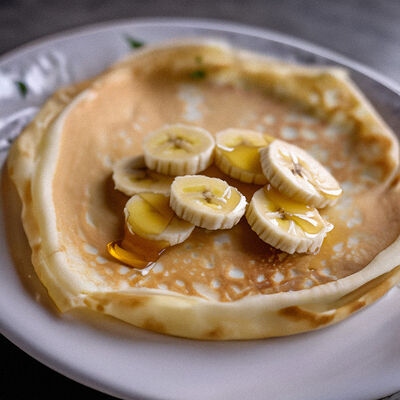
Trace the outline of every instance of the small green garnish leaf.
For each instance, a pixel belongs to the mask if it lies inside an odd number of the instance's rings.
[[[198,55],[198,56],[195,57],[195,62],[198,64],[202,64],[203,59],[202,58],[202,57]]]
[[[126,39],[131,48],[135,49],[144,46],[145,43],[129,36],[126,36]]]
[[[193,79],[204,79],[206,76],[206,71],[202,69],[198,69],[190,73],[190,77]]]
[[[15,83],[22,97],[26,97],[26,96],[28,92],[28,86],[22,81],[16,81]]]

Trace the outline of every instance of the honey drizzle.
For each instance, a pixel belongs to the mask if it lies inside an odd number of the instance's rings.
[[[310,169],[306,163],[290,151],[289,150],[289,154],[280,151],[283,158],[288,162],[292,164],[291,170],[294,175],[298,175],[306,181],[310,183],[320,194],[327,198],[331,199],[335,199],[339,197],[342,193],[342,188],[328,188],[323,185],[316,176],[310,173]]]
[[[322,218],[316,209],[307,205],[294,201],[291,199],[287,198],[269,184],[264,187],[264,192],[267,198],[273,205],[273,210],[270,214],[271,218],[274,215],[277,222],[282,228],[285,224],[286,220],[289,224],[289,232],[293,227],[292,223],[294,223],[301,227],[305,233],[311,235],[319,233],[323,229],[325,225]]]
[[[239,143],[232,145],[227,145],[217,144],[218,150],[229,160],[231,164],[241,169],[259,174],[263,174],[259,157],[259,149],[267,146],[275,140],[275,138],[267,134],[263,134],[261,139],[252,138],[248,139],[244,137]]]
[[[230,162],[233,165],[244,170],[249,171],[256,173],[262,174],[262,170],[259,158],[259,154],[258,151],[264,146],[256,146],[240,144],[234,147],[230,148],[219,146],[219,149],[222,153]]]
[[[157,261],[161,254],[171,245],[166,241],[158,241],[145,239],[135,234],[132,234],[125,225],[125,232],[122,240],[113,241],[107,244],[107,250],[111,256],[120,262],[136,269],[144,269]]]

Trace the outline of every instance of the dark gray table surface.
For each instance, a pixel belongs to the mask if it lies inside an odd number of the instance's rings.
[[[0,55],[32,40],[57,32],[89,24],[121,18],[156,17],[187,17],[210,18],[242,23],[278,31],[310,41],[346,55],[377,70],[400,83],[400,0],[338,0],[334,1],[302,0],[216,0],[193,1],[187,0],[110,0],[0,0]],[[88,399],[112,399],[104,395],[73,382],[50,370],[31,358],[2,338],[1,343],[2,362],[0,369],[0,399],[18,399],[26,397],[25,392],[28,388],[31,398],[53,398],[62,399],[77,396]],[[392,395],[390,400],[400,399],[400,395]]]

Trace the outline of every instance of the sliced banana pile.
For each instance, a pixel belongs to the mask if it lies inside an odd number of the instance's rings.
[[[262,184],[266,184],[267,180],[262,171],[259,154],[259,149],[266,147],[275,139],[268,135],[256,131],[240,129],[233,129],[231,128],[217,133],[216,140],[215,163],[219,169],[227,175],[246,183]]]
[[[247,203],[245,197],[235,188],[229,185],[223,180],[200,175],[186,175],[188,176],[176,177],[171,187],[171,193],[170,204],[172,208],[179,217],[200,227],[212,230],[221,229],[229,229],[236,225],[244,214]]]
[[[167,175],[179,176],[189,174],[196,174],[204,170],[212,163],[213,159],[215,142],[210,133],[204,129],[196,127],[180,124],[165,126],[147,136],[144,141],[143,146],[145,161],[147,167],[160,173]]]
[[[318,251],[326,235],[334,227],[320,215],[318,208],[334,205],[343,191],[333,176],[312,156],[298,147],[256,131],[240,129],[227,129],[216,134],[216,147],[212,135],[202,128],[179,124],[165,126],[147,136],[143,144],[144,155],[120,160],[114,166],[113,178],[116,188],[131,197],[125,207],[125,226],[128,233],[149,241],[154,241],[166,247],[185,241],[196,226],[210,230],[229,229],[238,223],[244,214],[250,226],[265,243],[288,253],[314,253]],[[215,165],[225,174],[242,182],[266,186],[255,192],[246,211],[247,201],[240,191],[223,180],[197,174],[212,165],[215,150]],[[119,245],[125,241],[120,241],[109,247],[109,253],[120,260],[129,259],[129,252]],[[133,263],[131,258],[130,266],[148,265],[136,257]],[[118,245],[119,253],[113,248]],[[136,245],[135,256],[139,252]]]

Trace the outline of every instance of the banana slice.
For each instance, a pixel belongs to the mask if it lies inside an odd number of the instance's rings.
[[[266,184],[267,180],[264,175],[260,164],[259,149],[268,146],[274,139],[273,137],[256,131],[230,128],[216,134],[216,140],[215,163],[220,170],[229,176],[246,183]]]
[[[162,194],[150,193],[142,193],[133,196],[127,203],[124,210],[126,226],[130,232],[143,238],[151,240],[168,242],[170,246],[183,242],[188,238],[194,229],[194,225],[177,217],[169,205],[169,197]]]
[[[150,192],[169,195],[170,191],[170,187],[174,178],[160,174],[154,171],[150,170],[146,167],[143,154],[135,157],[130,157],[119,160],[114,166],[113,171],[113,178],[116,189],[129,196],[132,196],[137,193]]]
[[[211,230],[222,229],[229,229],[239,222],[245,211],[246,205],[246,199],[236,188],[229,186],[227,182],[217,178],[212,178],[200,175],[189,175],[175,178],[171,188],[170,204],[172,208],[179,217],[198,226]]]
[[[266,184],[267,180],[264,175],[260,164],[259,149],[268,146],[274,139],[273,137],[256,131],[230,128],[216,134],[216,140],[215,163],[220,170],[229,176],[246,183]]]
[[[314,253],[319,250],[326,235],[334,227],[322,218],[317,209],[297,202],[285,197],[269,184],[255,193],[246,212],[246,218],[251,227],[263,241],[274,247],[290,254],[296,253]]]
[[[150,134],[145,138],[143,143],[145,162],[148,168],[163,174],[176,176],[190,174],[195,174],[205,169],[212,163],[215,143],[213,138],[209,132],[202,128],[178,124],[173,125],[167,125],[156,131]]]
[[[262,169],[266,177],[271,184],[283,194],[293,199],[318,208],[322,208],[329,205],[333,205],[342,194],[342,190],[335,178],[316,160],[307,152],[296,146],[279,140],[276,140],[266,148],[260,150],[260,156]]]

